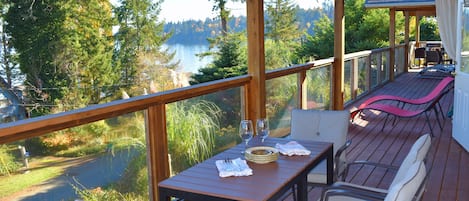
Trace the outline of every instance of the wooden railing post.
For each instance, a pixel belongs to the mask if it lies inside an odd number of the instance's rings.
[[[149,178],[149,186],[150,200],[154,201],[158,201],[158,190],[157,186],[159,182],[169,177],[170,173],[168,151],[168,144],[166,128],[166,113],[165,104],[157,104],[159,105],[152,106],[147,109],[145,121],[146,128],[147,146],[147,154]]]
[[[395,17],[395,13],[396,13],[394,8],[393,8],[391,9],[390,10],[390,27],[389,32],[390,48],[390,52],[389,57],[390,55],[389,62],[389,81],[393,81],[394,80],[394,76],[395,64],[396,64],[395,59],[395,46],[396,48],[395,41],[395,34],[396,26]]]
[[[373,53],[371,53],[368,57],[366,61],[366,89],[369,93],[371,91],[372,85],[371,81],[372,79],[371,80],[372,74],[371,76],[372,71],[371,69]]]
[[[306,70],[298,73],[298,81],[297,86],[299,90],[298,97],[298,102],[299,108],[304,109],[308,109],[307,102],[307,91],[306,72],[307,72]]]
[[[404,41],[405,43],[404,51],[405,57],[405,61],[404,72],[408,72],[408,68],[411,66],[411,62],[409,59],[409,46],[410,48],[409,41],[409,37],[410,29],[409,22],[410,20],[409,11],[404,11],[405,19],[405,37]]]
[[[359,86],[358,88],[359,74],[359,58],[355,58],[352,60],[351,73],[351,98],[352,100],[356,99],[356,98],[358,94]]]

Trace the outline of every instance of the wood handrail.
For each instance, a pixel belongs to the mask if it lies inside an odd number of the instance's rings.
[[[192,86],[141,96],[134,97],[123,100],[117,100],[112,102],[96,105],[89,106],[85,108],[70,111],[13,122],[0,124],[0,142],[1,144],[38,136],[51,132],[73,127],[105,119],[119,116],[125,114],[140,111],[159,104],[165,104],[187,99],[231,88],[244,86],[253,78],[248,75],[209,82]]]
[[[267,72],[266,73],[266,80],[272,79],[280,77],[298,73],[304,71],[306,71],[314,67],[314,63],[309,63],[307,64],[295,65],[293,66],[279,69],[271,70]]]

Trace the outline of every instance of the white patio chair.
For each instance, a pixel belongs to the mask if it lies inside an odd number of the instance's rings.
[[[350,145],[350,141],[347,141],[347,137],[350,115],[348,111],[333,111],[329,110],[325,111],[319,110],[309,110],[293,109],[291,116],[291,133],[290,137],[293,139],[306,140],[311,140],[327,142],[332,142],[334,145],[334,181],[339,178],[341,178],[345,170],[346,162],[345,149]],[[315,185],[323,185],[327,184],[327,162],[325,159],[315,167],[308,175],[308,183]]]
[[[421,187],[425,184],[427,172],[423,161],[415,161],[409,168],[405,170],[405,173],[402,178],[398,179],[395,178],[387,193],[382,193],[370,190],[366,188],[354,187],[348,186],[344,187],[340,186],[334,186],[330,188],[326,188],[323,192],[321,196],[321,201],[350,201],[373,200],[396,201],[403,201],[420,200],[419,196]]]
[[[398,170],[393,180],[388,189],[384,189],[365,186],[344,182],[337,182],[323,192],[323,197],[327,194],[336,196],[343,194],[341,193],[352,194],[358,194],[350,197],[353,197],[357,200],[367,199],[376,200],[382,200],[386,197],[391,193],[392,188],[396,186],[408,177],[410,170],[415,163],[424,162],[427,155],[429,151],[431,144],[431,138],[430,134],[425,134],[420,137],[416,140],[401,164],[399,167],[394,166],[366,161],[357,161],[348,163],[347,169],[345,170],[344,177],[345,179],[350,166],[359,165],[369,165],[391,169]],[[424,188],[425,188],[423,180],[417,187],[417,189],[414,193],[414,199],[419,201],[423,193]],[[370,194],[368,195],[377,199],[365,198],[357,199],[362,194]],[[403,199],[406,200],[413,200],[411,199]],[[425,168],[425,175],[427,172]],[[330,190],[330,193],[326,192]],[[348,198],[344,200],[350,200]]]

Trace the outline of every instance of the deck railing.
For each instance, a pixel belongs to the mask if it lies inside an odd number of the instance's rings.
[[[121,100],[103,104],[89,106],[81,109],[3,124],[0,125],[0,144],[8,143],[44,135],[53,132],[123,115],[129,113],[144,111],[147,123],[146,127],[150,189],[150,197],[156,198],[156,186],[159,181],[169,176],[169,167],[167,133],[166,105],[171,103],[205,95],[212,93],[240,87],[248,91],[248,84],[252,78],[249,74],[232,78],[214,81],[182,88]],[[389,80],[389,48],[358,52],[345,55],[345,102],[349,103],[353,101]],[[309,97],[310,88],[314,90],[314,86],[308,86],[308,81],[318,75],[314,73],[320,71],[326,76],[328,86],[332,85],[332,66],[333,59],[324,59],[301,65],[297,65],[285,68],[273,70],[266,73],[266,80],[272,80],[296,74],[297,79],[296,88],[297,86],[296,100],[291,107],[306,108],[320,108],[329,109],[332,100],[323,97],[331,97],[331,88],[325,96],[321,96],[320,100],[313,100],[319,97]],[[396,73],[403,73],[406,65],[401,61],[396,60]],[[403,46],[398,46],[396,50],[396,58],[404,58]],[[319,105],[309,105],[308,102],[323,102]],[[245,96],[241,96],[241,105],[247,101]],[[281,86],[273,86],[265,85],[269,87],[283,87]]]

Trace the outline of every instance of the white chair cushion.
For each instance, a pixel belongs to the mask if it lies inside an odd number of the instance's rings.
[[[291,117],[291,132],[290,139],[308,140],[312,140],[326,142],[332,142],[334,145],[334,155],[340,147],[346,143],[346,138],[348,131],[349,121],[350,115],[348,111],[343,110],[339,111],[325,110],[326,111],[318,110],[311,110],[293,109]],[[327,180],[326,173],[327,167],[326,169],[327,164],[325,160],[324,160],[316,166],[308,175],[308,183],[314,183],[325,184]],[[345,153],[342,153],[340,160],[345,161]]]
[[[349,122],[350,116],[349,112],[344,110],[339,111],[325,110],[327,111],[315,110],[309,110],[293,109],[291,117],[291,139],[310,140],[321,141],[326,142],[330,142],[334,143],[334,155],[338,148],[345,144],[348,131]]]
[[[327,182],[327,173],[326,175],[327,169],[327,161],[325,160],[323,160],[314,168],[308,173],[307,178],[308,183],[313,183],[326,184]]]
[[[425,134],[420,137],[416,140],[405,158],[401,164],[397,173],[396,174],[394,179],[390,186],[392,186],[398,181],[403,179],[411,165],[415,163],[417,161],[423,161],[429,150],[431,143],[431,137],[429,134]]]
[[[417,161],[408,169],[404,178],[392,186],[390,186],[389,191],[384,201],[403,201],[412,200],[414,196],[415,196],[426,176],[426,170],[425,165],[423,161]]]

